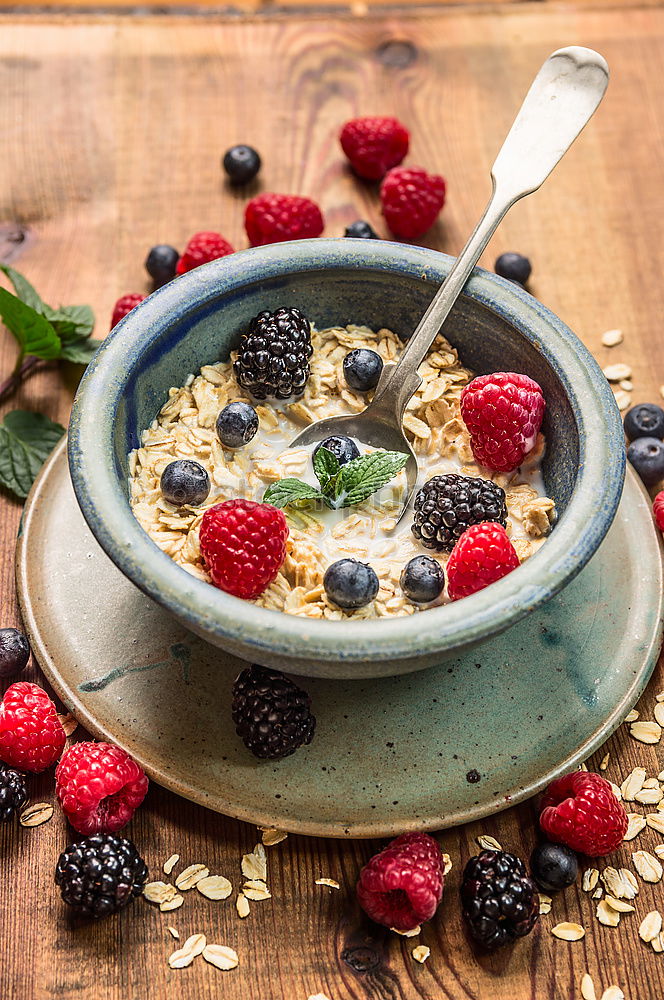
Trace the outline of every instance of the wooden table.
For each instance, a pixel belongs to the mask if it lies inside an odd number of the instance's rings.
[[[627,360],[634,369],[634,401],[655,399],[664,376],[664,244],[660,227],[664,209],[664,10],[626,2],[567,7],[551,3],[435,8],[307,8],[258,4],[255,15],[139,12],[131,18],[112,9],[63,13],[15,9],[0,13],[0,100],[3,140],[0,158],[0,256],[25,272],[49,302],[91,302],[103,335],[114,300],[123,292],[146,290],[142,261],[150,245],[164,240],[181,247],[192,231],[216,228],[241,247],[244,193],[230,193],[220,177],[219,156],[233,141],[251,141],[264,154],[263,187],[316,196],[326,212],[326,234],[337,235],[356,217],[368,218],[384,233],[373,188],[357,183],[344,167],[335,137],[343,120],[361,113],[395,113],[413,129],[412,160],[441,171],[449,180],[449,203],[427,244],[456,254],[488,194],[488,167],[536,67],[557,46],[577,42],[598,48],[610,62],[614,79],[597,117],[543,191],[512,211],[485,257],[487,267],[502,250],[518,249],[534,260],[532,291],[575,329],[602,362]],[[637,927],[643,914],[664,904],[661,886],[642,885],[636,909],[616,930],[598,924],[591,899],[577,888],[564,893],[528,940],[491,958],[472,953],[461,930],[457,893],[460,872],[480,833],[492,834],[506,848],[526,857],[535,842],[535,808],[529,803],[485,822],[442,834],[441,843],[454,862],[441,911],[420,936],[432,955],[423,967],[410,957],[414,942],[382,931],[362,919],[352,894],[357,871],[379,844],[290,838],[270,851],[271,900],[254,905],[250,918],[240,923],[232,905],[191,898],[169,918],[140,900],[120,916],[83,925],[66,917],[52,881],[55,859],[69,837],[61,816],[32,831],[10,825],[0,832],[4,865],[0,907],[0,995],[21,1000],[142,1000],[146,997],[302,1000],[321,992],[333,1000],[580,998],[581,975],[590,970],[598,993],[616,983],[630,1000],[659,1000],[664,994],[664,960],[639,941]],[[153,788],[129,830],[146,855],[153,879],[171,852],[237,878],[239,855],[254,845],[257,831]],[[199,959],[187,970],[171,972],[165,960],[175,945],[165,929],[170,922],[184,936],[199,931],[238,950],[241,966],[232,973],[220,973]],[[8,405],[38,408],[66,422],[74,374],[51,369],[34,375]],[[658,748],[635,743],[624,726],[610,741],[607,776],[618,783],[638,762],[655,775],[662,766]],[[21,508],[3,498],[1,524],[2,625],[16,623],[12,550]],[[549,929],[563,919],[585,925],[586,939],[572,945],[553,938]],[[53,799],[52,773],[32,781],[33,799]],[[625,344],[610,351],[600,345],[603,330],[622,327]],[[14,347],[8,334],[0,336],[0,373],[13,365]],[[639,708],[648,719],[663,678],[659,670]],[[649,830],[628,847],[651,849],[661,839]],[[340,892],[315,886],[319,875],[338,879]]]

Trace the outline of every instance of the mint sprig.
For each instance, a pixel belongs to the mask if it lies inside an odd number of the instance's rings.
[[[341,467],[334,453],[321,446],[314,456],[313,467],[320,484],[320,490],[295,478],[283,479],[271,485],[264,494],[264,501],[280,508],[291,504],[302,506],[315,501],[332,509],[339,509],[357,505],[387,484],[406,464],[408,455],[398,452],[378,451],[357,458]]]
[[[7,414],[0,426],[0,484],[21,499],[27,497],[32,484],[46,458],[65,432],[65,428],[43,415],[15,409]]]

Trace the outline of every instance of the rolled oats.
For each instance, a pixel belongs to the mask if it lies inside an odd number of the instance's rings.
[[[613,329],[605,332],[602,336],[602,344],[607,347],[613,347],[619,345],[623,340],[623,335],[621,329]]]
[[[168,931],[174,939],[178,940],[181,938],[180,937],[179,933],[175,927],[169,925],[167,928]]]
[[[215,944],[205,945],[202,951],[202,955],[205,961],[223,971],[229,971],[237,967],[239,962],[237,953],[230,947]]]
[[[664,834],[664,814],[652,813],[646,815],[645,821],[648,826],[653,829],[662,834]]]
[[[591,892],[597,886],[599,878],[599,870],[595,868],[589,868],[584,871],[582,878],[582,890],[585,892]]]
[[[496,839],[487,835],[481,835],[476,838],[476,841],[480,848],[484,850],[491,850],[502,851],[502,847]]]
[[[267,864],[265,848],[262,843],[256,845],[252,853],[246,854],[242,857],[241,866],[241,870],[244,877],[250,880],[259,880],[264,882],[267,877]]]
[[[598,903],[596,914],[597,918],[601,924],[611,927],[617,927],[620,922],[620,913],[609,905],[609,904],[605,898]]]
[[[49,821],[53,817],[54,807],[48,803],[40,802],[25,807],[20,814],[19,821],[20,825],[24,827],[37,827]]]
[[[628,815],[628,827],[624,837],[624,841],[630,841],[636,837],[646,826],[646,819],[640,814],[633,813]]]
[[[540,892],[539,895],[539,912],[541,916],[547,914],[551,911],[552,901],[552,897],[544,893]]]
[[[630,366],[624,363],[614,363],[614,364],[607,366],[602,371],[609,382],[618,382],[624,379],[628,379],[632,374],[632,370]]]
[[[165,861],[163,866],[163,870],[165,874],[170,875],[173,869],[180,859],[179,854],[173,854]]]
[[[634,912],[635,908],[629,903],[623,900],[615,898],[607,894],[604,901],[611,909],[619,913],[627,913]]]
[[[636,710],[632,709],[625,717],[623,721],[627,723],[635,722],[639,717],[640,713]]]
[[[223,876],[219,875],[210,875],[197,881],[195,887],[205,897],[212,900],[223,900],[229,897],[233,890],[231,882]]]
[[[429,958],[430,954],[430,947],[423,945],[419,945],[414,948],[412,952],[412,956],[414,960],[421,964],[422,964]]]
[[[645,768],[639,767],[635,767],[630,774],[625,780],[620,787],[623,801],[634,801],[638,792],[643,788],[647,773]]]
[[[203,864],[197,863],[189,866],[181,872],[175,881],[175,887],[183,892],[191,889],[196,886],[197,882],[209,876],[209,869]]]
[[[176,909],[183,905],[184,901],[184,897],[177,893],[175,896],[160,903],[159,908],[161,912],[168,912]]]
[[[658,702],[654,708],[654,713],[655,720],[660,726],[664,727],[664,702]]]
[[[145,884],[143,891],[143,895],[147,901],[158,904],[171,900],[177,895],[177,890],[173,885],[159,881],[156,881]]]
[[[647,943],[652,942],[654,938],[658,937],[662,929],[662,916],[659,911],[650,911],[642,921],[639,927],[639,935],[642,940]]]
[[[186,967],[191,964],[198,955],[202,954],[206,946],[206,939],[204,934],[194,934],[187,939],[182,947],[174,952],[169,956],[168,963],[172,969],[181,969]]]
[[[597,1000],[597,998],[593,980],[589,973],[585,973],[582,977],[580,987],[583,1000]]]
[[[328,878],[320,878],[315,880],[316,885],[324,886],[335,889],[340,889],[340,884],[335,880]]]
[[[551,929],[551,933],[556,937],[564,941],[573,942],[581,940],[585,935],[585,930],[580,924],[571,922],[563,922],[556,925]]]
[[[607,988],[603,993],[600,1000],[625,1000],[625,996],[623,991],[619,987],[614,985]]]
[[[630,725],[630,734],[637,740],[645,744],[656,744],[660,741],[662,733],[662,727],[657,723],[653,721],[645,721],[641,722],[635,722]]]
[[[602,759],[599,765],[599,770],[604,771],[607,769],[610,757],[610,753],[606,753]]]
[[[236,900],[236,909],[239,917],[242,919],[246,918],[250,912],[250,907],[248,899],[243,893],[239,893]]]
[[[658,858],[644,850],[632,853],[632,862],[635,868],[644,881],[655,883],[661,881],[664,871]]]

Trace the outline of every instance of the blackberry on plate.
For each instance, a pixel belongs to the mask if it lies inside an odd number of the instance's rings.
[[[242,671],[233,685],[232,717],[237,733],[254,756],[264,759],[278,759],[292,755],[299,747],[310,744],[314,734],[316,721],[310,710],[311,702],[308,694],[280,672],[254,664]]]
[[[323,584],[327,597],[339,607],[345,610],[357,609],[366,605],[376,598],[379,588],[379,581],[377,575],[371,566],[352,558],[345,558],[335,562],[329,566],[324,575]]]
[[[29,660],[31,651],[28,641],[25,635],[15,628],[10,627],[0,629],[0,677],[9,677],[21,672],[26,666]]]
[[[368,239],[378,239],[378,236],[369,223],[363,220],[356,220],[347,226],[344,233],[345,237]]]
[[[255,178],[261,168],[261,157],[255,149],[247,145],[241,144],[232,147],[227,150],[222,160],[222,165],[231,182],[235,184],[246,184]]]
[[[493,950],[511,942],[516,938],[527,935],[533,928],[539,917],[539,895],[533,882],[528,876],[523,861],[509,853],[501,851],[486,850],[469,860],[465,869],[461,889],[463,915],[473,939],[488,950]]]
[[[190,505],[195,506],[204,502],[208,497],[210,490],[210,479],[205,469],[197,461],[183,459],[174,461],[168,464],[161,475],[160,486],[164,499],[176,506]]]
[[[359,449],[352,439],[343,435],[334,435],[325,439],[318,444],[314,450],[312,458],[315,456],[319,448],[323,447],[330,451],[337,459],[340,465],[344,465],[360,456]]]
[[[664,438],[664,409],[656,404],[644,403],[635,406],[628,410],[624,418],[624,428],[626,436],[630,442],[643,437]]]
[[[111,834],[99,833],[69,845],[61,854],[56,867],[55,880],[60,889],[63,900],[81,915],[98,918],[114,913],[128,904],[132,898],[142,893],[148,874],[146,864],[131,841]]]
[[[528,258],[518,253],[512,252],[506,252],[499,256],[495,263],[495,272],[502,277],[517,283],[523,285],[527,282],[531,274],[531,265]]]
[[[24,773],[0,763],[0,822],[9,822],[15,814],[20,812],[28,800],[28,791]]]
[[[242,401],[236,401],[229,404],[220,411],[216,421],[216,432],[221,444],[228,448],[241,448],[252,440],[259,428],[259,419],[256,410],[249,403]]]
[[[150,250],[145,262],[145,268],[150,276],[158,286],[163,285],[175,277],[177,264],[180,256],[179,252],[173,247],[169,245],[160,244],[155,246]]]
[[[313,352],[309,320],[296,308],[281,307],[272,313],[265,310],[252,319],[247,330],[242,334],[234,369],[239,384],[257,399],[264,399],[270,396],[280,399],[287,399],[303,392],[310,374],[309,360]]]
[[[533,878],[539,887],[547,892],[558,891],[568,887],[575,882],[578,874],[578,861],[576,853],[570,848],[562,844],[545,842],[537,846],[531,854],[530,865]]]
[[[414,603],[429,603],[437,599],[443,591],[445,584],[445,574],[443,568],[437,560],[429,556],[420,555],[411,559],[403,569],[400,578],[400,585],[406,597]]]
[[[434,477],[426,482],[417,493],[414,502],[415,511],[412,532],[424,547],[440,551],[451,551],[458,539],[469,526],[482,522],[496,522],[505,527],[507,522],[507,512],[504,490],[493,482],[480,478],[467,477],[456,474],[447,474]]]
[[[350,388],[362,392],[368,391],[376,387],[380,378],[383,368],[383,362],[380,356],[373,350],[359,348],[353,350],[346,355],[343,362],[343,370],[345,379]]]
[[[631,443],[627,449],[627,458],[645,485],[650,487],[664,478],[664,441],[654,437],[640,437]]]

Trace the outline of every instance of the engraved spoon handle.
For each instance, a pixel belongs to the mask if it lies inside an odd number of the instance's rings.
[[[533,82],[492,168],[492,193],[483,215],[405,347],[398,363],[385,366],[370,407],[373,417],[400,424],[408,401],[422,382],[417,371],[502,218],[517,201],[539,188],[585,126],[600,103],[607,87],[609,76],[608,65],[601,55],[590,49],[573,46],[557,50],[545,61]]]

